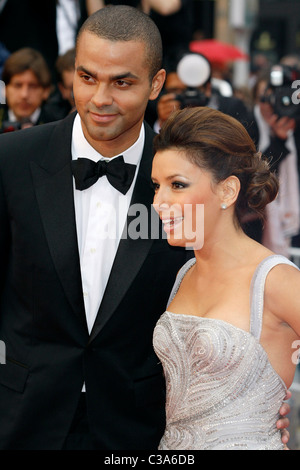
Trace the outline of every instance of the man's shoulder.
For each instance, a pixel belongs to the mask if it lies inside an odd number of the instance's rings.
[[[227,97],[223,96],[219,96],[219,110],[223,112],[231,115],[238,111],[242,111],[246,113],[247,113],[247,108],[243,101],[240,99],[234,96]]]
[[[157,135],[155,132],[146,121],[144,121],[145,135],[145,141],[144,150],[145,150],[152,154],[153,152],[153,141],[156,135]]]
[[[58,124],[53,122],[51,123],[45,124],[25,129],[12,131],[13,132],[7,132],[0,135],[0,155],[4,152],[16,150],[23,153],[27,149],[27,145],[32,148],[36,146],[43,139],[50,135],[53,130]]]
[[[3,127],[4,123],[8,118],[8,108],[6,104],[0,103],[0,134]]]
[[[66,117],[65,119],[35,126],[22,130],[18,130],[0,135],[0,163],[11,162],[20,161],[21,158],[24,162],[29,158],[33,160],[36,158],[40,158],[48,148],[49,144],[55,140],[57,146],[62,140],[71,139],[72,121],[70,119],[66,122]]]
[[[153,140],[153,138],[157,135],[155,131],[153,129],[147,122],[148,121],[144,121],[145,133],[148,138]]]

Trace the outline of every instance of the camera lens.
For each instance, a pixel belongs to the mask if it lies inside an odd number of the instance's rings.
[[[282,102],[283,106],[287,106],[286,107],[291,105],[291,101],[289,96],[283,96],[282,98]]]

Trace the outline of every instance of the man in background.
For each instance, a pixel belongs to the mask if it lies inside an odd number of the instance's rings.
[[[6,99],[6,103],[0,105],[0,133],[7,132],[44,123],[50,122],[59,118],[50,108],[47,103],[52,87],[50,71],[42,55],[37,51],[31,48],[23,48],[10,55],[5,62],[2,75],[2,79],[5,85]]]

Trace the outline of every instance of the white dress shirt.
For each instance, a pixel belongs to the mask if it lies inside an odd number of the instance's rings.
[[[31,123],[35,125],[40,117],[41,109],[39,106],[29,117],[28,115],[28,119],[30,119]],[[8,109],[8,117],[10,122],[17,122],[19,121],[12,110],[10,109]]]
[[[124,195],[114,188],[108,181],[106,176],[102,176],[94,185],[84,191],[76,190],[74,181],[74,194],[77,234],[82,278],[82,284],[88,329],[91,332],[106,286],[111,270],[125,223],[132,194],[144,145],[144,126],[142,126],[138,140],[128,149],[122,153],[125,162],[137,165],[134,180],[128,192]],[[102,159],[109,161],[112,159],[104,158],[88,143],[84,136],[79,115],[77,114],[74,121],[72,139],[72,160],[82,157],[88,158],[96,162]]]

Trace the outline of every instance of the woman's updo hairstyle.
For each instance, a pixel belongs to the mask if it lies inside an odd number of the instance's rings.
[[[154,138],[154,148],[155,152],[173,148],[179,151],[183,151],[188,159],[204,170],[212,174],[214,182],[218,183],[233,175],[240,179],[241,187],[235,208],[235,214],[240,225],[242,225],[242,219],[245,214],[250,212],[255,213],[262,218],[266,205],[275,199],[279,188],[278,178],[271,172],[269,162],[263,158],[261,153],[256,150],[255,144],[242,124],[235,119],[219,111],[204,107],[193,107],[174,112],[164,124],[159,134]]]

